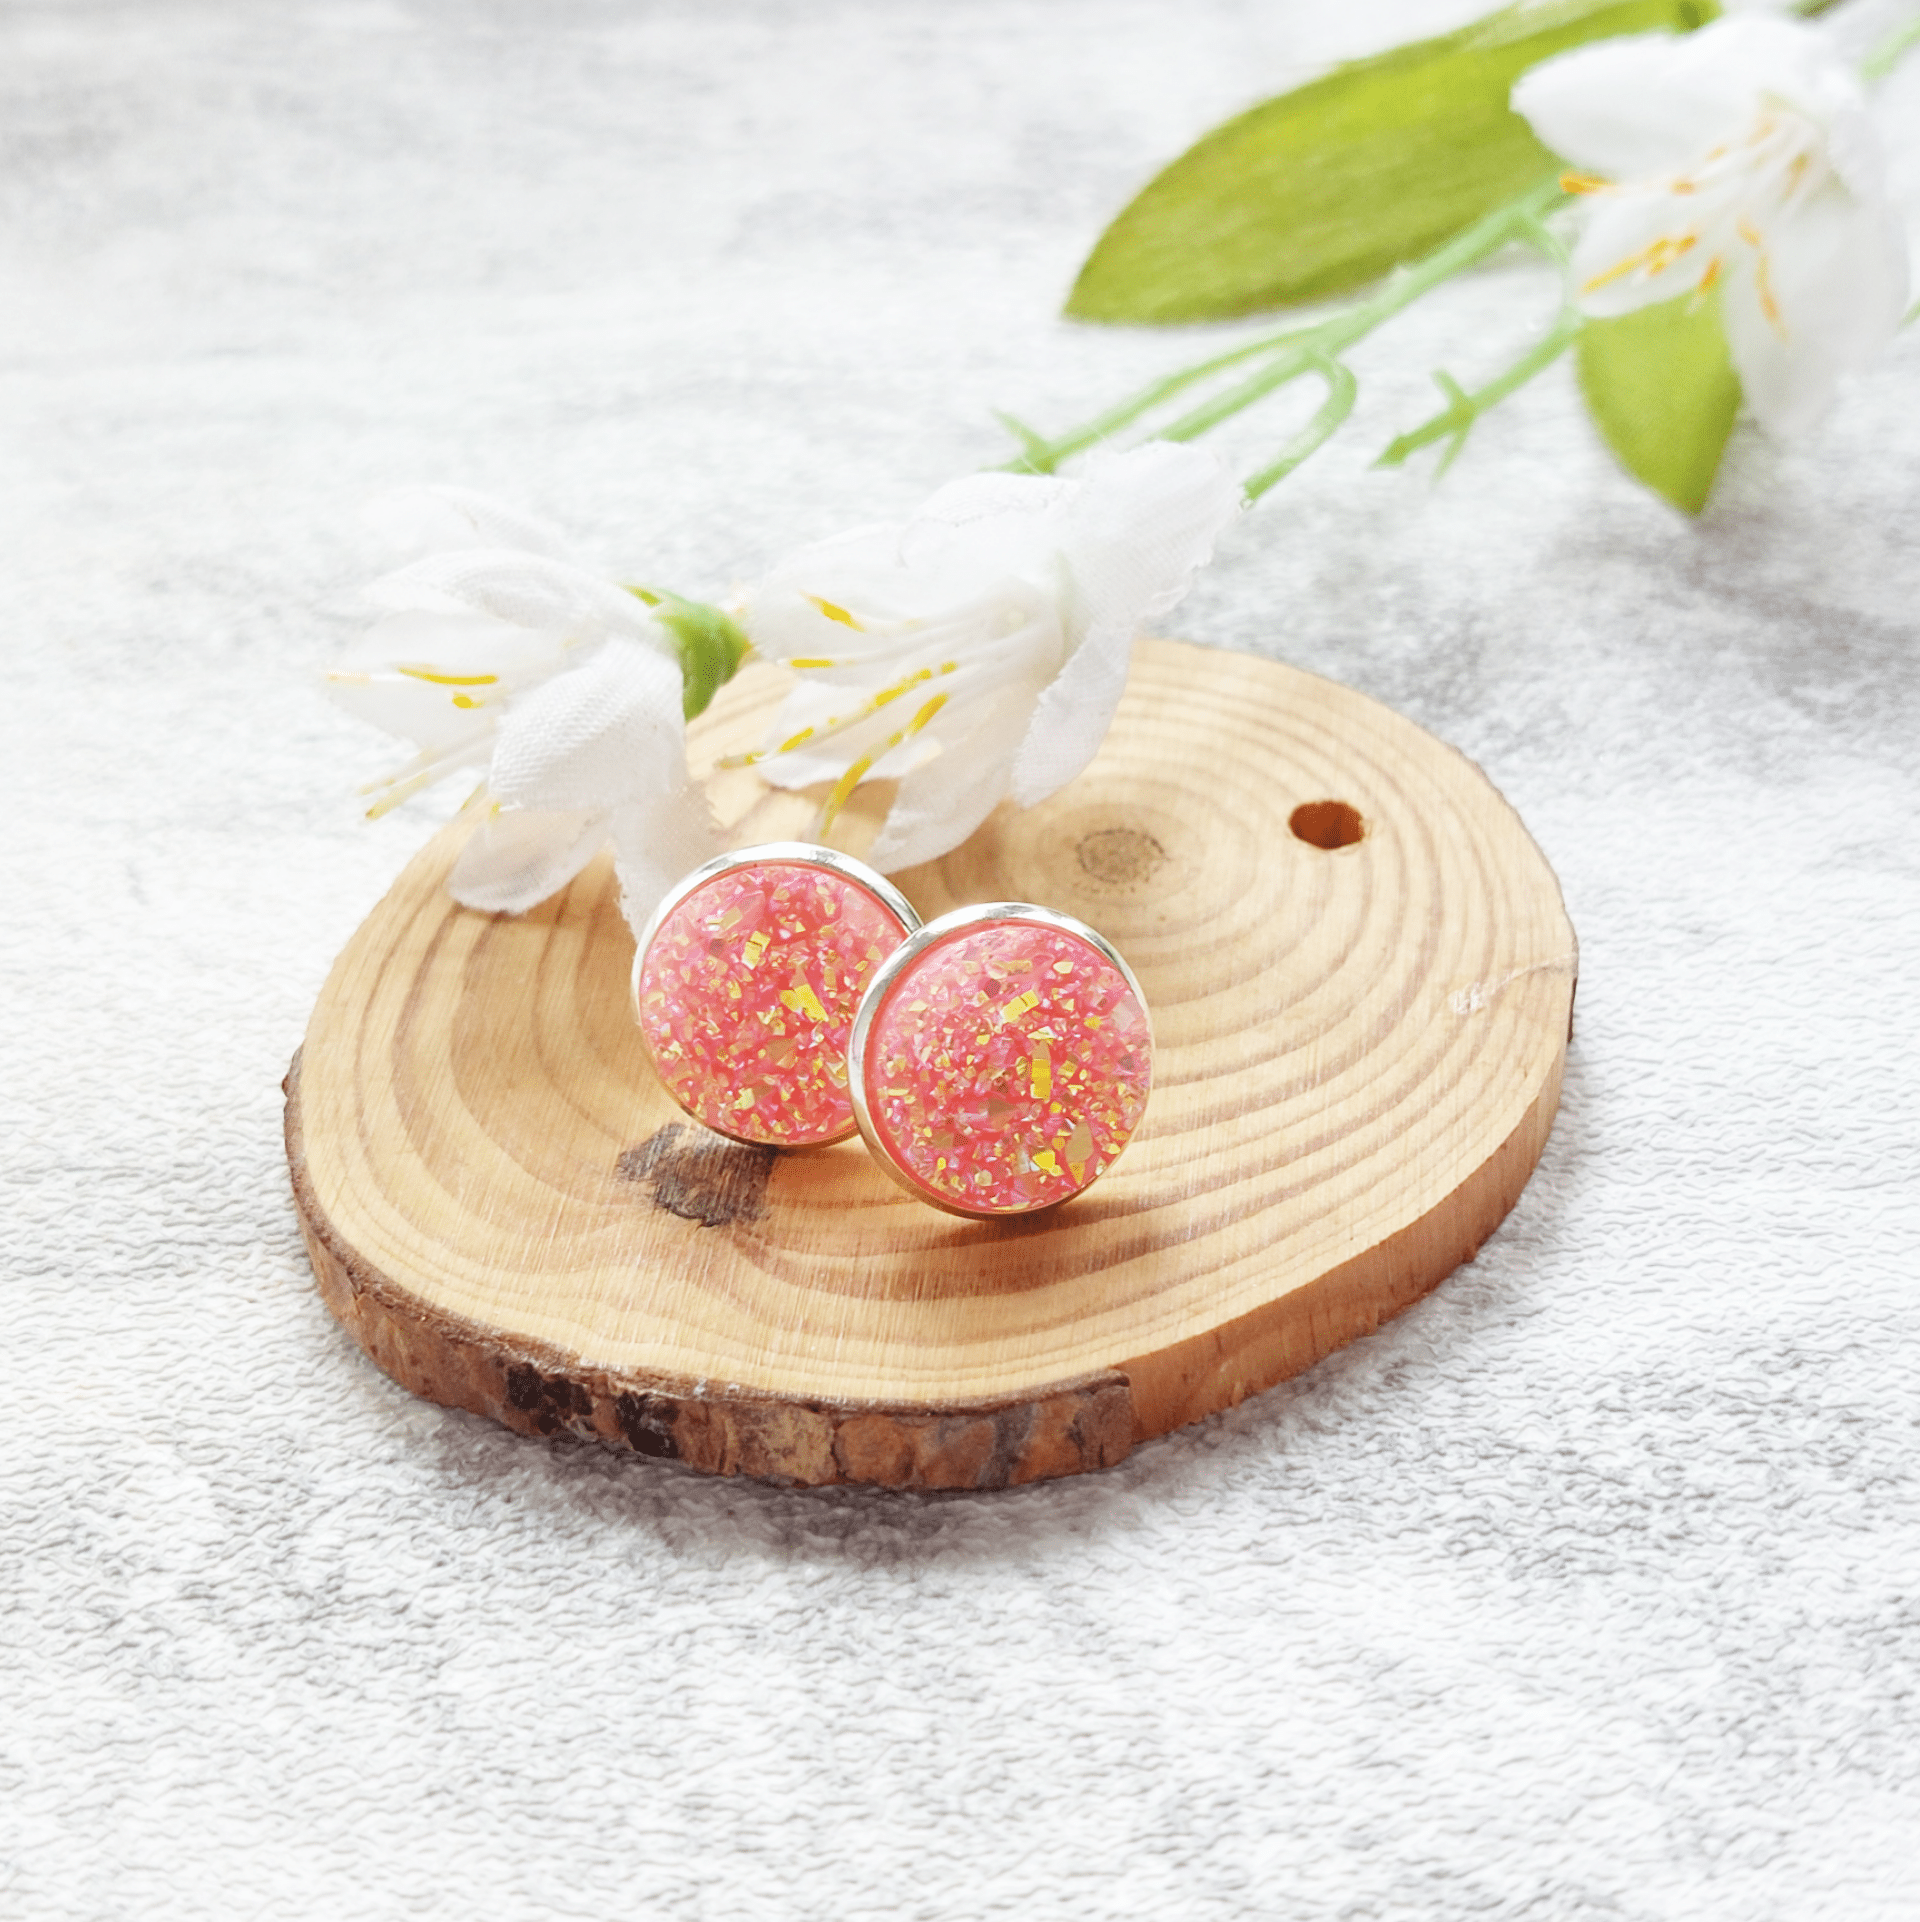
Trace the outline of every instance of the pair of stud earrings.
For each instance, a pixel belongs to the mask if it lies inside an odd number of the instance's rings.
[[[825,1145],[860,1133],[885,1168],[916,1197],[963,1216],[998,1217],[1050,1207],[1081,1192],[1112,1164],[1140,1122],[1150,1090],[1152,1042],[1145,1002],[1127,964],[1105,939],[1072,917],[1030,904],[1002,903],[958,909],[923,926],[905,898],[878,873],[838,851],[807,843],[770,843],[722,856],[685,877],[661,902],[638,945],[632,987],[641,1033],[664,1086],[685,1111],[715,1132],[746,1143],[786,1147]]]

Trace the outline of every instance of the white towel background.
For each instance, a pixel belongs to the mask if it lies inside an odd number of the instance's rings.
[[[565,523],[609,569],[718,593],[792,544],[907,509],[943,480],[1003,456],[993,406],[1057,427],[1216,338],[1070,328],[1054,316],[1081,253],[1135,187],[1207,125],[1334,58],[1455,23],[1475,6],[1174,0],[212,4],[212,0],[13,0],[0,17],[0,593],[3,1408],[0,1424],[0,1913],[9,1918],[681,1918],[1230,1922],[1906,1922],[1920,1915],[1920,1198],[1918,329],[1799,452],[1741,437],[1712,512],[1689,526],[1617,475],[1559,367],[1490,420],[1443,484],[1367,462],[1435,404],[1428,368],[1484,378],[1546,321],[1551,281],[1519,260],[1453,288],[1363,353],[1355,426],[1240,526],[1173,631],[1294,661],[1385,698],[1482,762],[1555,862],[1584,945],[1579,1020],[1563,1111],[1536,1181],[1480,1259],[1375,1338],[1104,1475],[982,1498],[774,1491],[507,1432],[412,1400],[363,1360],[315,1297],[286,1191],[278,1084],[331,958],[430,827],[420,812],[366,827],[348,791],[390,757],[315,692],[378,567],[357,509],[379,487],[436,479],[486,489]],[[1884,97],[1916,208],[1920,73]],[[1247,466],[1285,431],[1277,413],[1239,443]]]

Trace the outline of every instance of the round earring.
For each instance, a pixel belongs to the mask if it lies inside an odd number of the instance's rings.
[[[869,984],[854,1020],[849,1053],[849,1087],[860,1132],[890,1174],[917,1197],[956,1214],[994,1218],[1050,1207],[1083,1191],[1115,1161],[1142,1119],[1151,1085],[1152,1038],[1148,1013],[1136,979],[1117,951],[1095,931],[1069,916],[1027,904],[1004,903],[960,909],[930,922],[892,951]]]
[[[632,976],[634,1005],[644,1041],[663,1084],[680,1106],[702,1124],[738,1142],[785,1147],[823,1145],[853,1135],[857,1124],[848,1090],[847,1046],[858,1002],[886,958],[921,924],[913,908],[889,882],[860,862],[823,846],[795,842],[763,844],[718,857],[687,876],[660,902],[639,943]]]

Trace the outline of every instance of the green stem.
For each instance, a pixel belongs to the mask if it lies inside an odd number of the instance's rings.
[[[1564,308],[1545,337],[1493,380],[1470,394],[1443,371],[1432,376],[1449,400],[1448,407],[1415,429],[1396,438],[1378,458],[1375,466],[1399,466],[1413,453],[1446,437],[1452,442],[1436,473],[1444,473],[1461,451],[1477,419],[1545,369],[1573,343],[1585,322],[1576,309]]]
[[[1267,357],[1267,364],[1236,385],[1185,414],[1161,432],[1165,438],[1189,439],[1205,432],[1294,378],[1338,364],[1347,351],[1442,283],[1476,265],[1515,239],[1553,245],[1541,222],[1565,198],[1556,173],[1472,224],[1425,258],[1393,273],[1373,294],[1317,324],[1268,335],[1164,377],[1087,422],[1050,440],[1016,426],[1026,450],[1006,466],[1009,471],[1052,473],[1062,461],[1132,425],[1197,382],[1248,361]],[[1278,478],[1269,468],[1257,476],[1262,492]],[[1289,453],[1279,464],[1286,472],[1299,463]]]
[[[1256,501],[1270,488],[1293,471],[1336,431],[1353,410],[1359,386],[1351,370],[1341,362],[1329,360],[1315,370],[1327,381],[1327,396],[1318,410],[1277,460],[1248,478],[1243,487],[1248,503]]]
[[[1877,82],[1886,78],[1910,49],[1920,41],[1920,17],[1895,30],[1875,48],[1863,63],[1861,70],[1863,77],[1870,82]]]
[[[1052,473],[1063,460],[1109,438],[1200,380],[1286,344],[1298,336],[1292,331],[1261,338],[1160,379],[1077,428],[1049,441],[1004,413],[998,416],[1024,443],[1027,451],[1018,459],[1005,464],[1008,471]]]
[[[1305,371],[1295,355],[1282,355],[1246,379],[1159,429],[1158,438],[1185,442],[1197,438]]]

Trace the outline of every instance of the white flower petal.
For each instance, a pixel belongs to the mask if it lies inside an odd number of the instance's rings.
[[[1725,271],[1730,262],[1717,248],[1720,237],[1700,219],[1703,210],[1692,200],[1653,184],[1627,187],[1594,197],[1589,219],[1573,251],[1570,270],[1574,296],[1582,311],[1600,317],[1616,316],[1695,291],[1712,271]]]
[[[1721,301],[1729,347],[1749,407],[1767,431],[1785,440],[1806,433],[1830,407],[1841,376],[1868,366],[1891,340],[1901,321],[1908,285],[1903,236],[1884,209],[1859,203],[1836,187],[1778,216],[1765,234],[1761,253],[1744,253]]]
[[[332,670],[326,679],[326,691],[335,704],[356,718],[437,754],[491,732],[499,714],[475,703],[465,709],[455,706],[449,690],[397,675]]]
[[[953,622],[961,608],[977,604],[994,583],[1011,578],[1050,588],[1059,541],[1055,516],[1074,484],[1021,476],[983,475],[943,488],[910,522],[871,527],[798,551],[776,565],[750,600],[745,619],[757,649],[771,658],[859,658],[892,648],[891,630],[905,622]],[[852,624],[825,610],[852,615]]]
[[[1510,95],[1512,109],[1527,119],[1540,141],[1564,160],[1611,180],[1675,173],[1718,144],[1741,134],[1753,114],[1754,88],[1741,60],[1723,58],[1715,33],[1741,23],[1729,19],[1689,35],[1653,34],[1607,39],[1556,55],[1521,74]]]
[[[1607,42],[1564,55],[1524,75],[1512,98],[1543,138],[1573,159],[1625,179],[1593,196],[1571,266],[1575,293],[1583,312],[1615,316],[1718,282],[1728,342],[1749,407],[1772,432],[1790,436],[1810,426],[1829,405],[1841,374],[1865,365],[1886,346],[1899,322],[1908,287],[1904,238],[1883,199],[1881,160],[1859,83],[1819,32],[1803,24],[1744,14],[1681,38]]]
[[[569,883],[606,842],[612,816],[606,809],[543,811],[504,807],[490,810],[464,848],[448,880],[448,892],[461,904],[487,912],[522,913]]]
[[[807,676],[789,693],[766,737],[763,774],[774,785],[797,787],[836,777],[857,760],[872,757],[871,776],[886,779],[903,773],[933,746],[963,742],[973,730],[980,705],[1013,686],[1035,701],[1066,655],[1056,600],[1021,582],[1008,579],[940,621],[912,624],[885,644],[854,667]],[[809,729],[814,738],[789,749]]]
[[[1060,477],[995,472],[967,475],[943,485],[921,506],[910,525],[927,524],[958,528],[1007,517],[1023,518],[1042,513],[1073,495],[1076,483]]]
[[[899,564],[923,584],[923,591],[937,603],[973,597],[983,580],[1019,575],[1040,585],[1059,546],[1058,522],[1082,484],[1050,477],[989,473],[969,476],[940,488],[900,532]]]
[[[997,714],[1002,697],[1012,692],[1028,710],[1046,685],[1047,669],[1058,657],[1058,629],[1050,623],[1034,650],[1044,665],[1001,667],[991,659],[973,659],[954,673],[920,682],[905,696],[820,739],[819,744],[776,753],[759,768],[770,785],[792,789],[836,781],[857,762],[868,762],[861,779],[898,779],[938,752],[968,752],[987,727],[987,716]],[[824,720],[859,711],[860,693],[802,687],[790,695],[781,717],[821,711]],[[772,745],[778,750],[799,731],[774,734]]]
[[[503,678],[548,672],[565,657],[563,647],[553,638],[470,612],[443,613],[412,611],[385,615],[368,628],[340,661],[343,669],[384,669],[400,663],[418,664],[452,676],[491,675]]]
[[[886,596],[908,584],[887,578],[881,569],[866,568],[863,579],[851,570],[824,566],[804,570],[793,556],[750,597],[743,619],[755,649],[765,658],[776,661],[830,661],[857,664],[894,647],[894,628],[917,617],[919,610],[894,603]],[[862,610],[857,620],[841,618],[850,602]]]
[[[1826,122],[1827,159],[1843,185],[1858,199],[1873,206],[1882,203],[1886,194],[1886,167],[1877,131],[1863,96],[1842,109],[1818,116]],[[1851,73],[1841,76],[1849,86],[1855,85]]]
[[[868,530],[794,554],[775,568],[748,606],[747,627],[761,653],[796,665],[807,677],[784,704],[767,738],[761,774],[777,786],[893,776],[902,784],[875,858],[907,865],[958,844],[998,802],[1021,755],[1021,793],[1049,794],[1087,763],[1104,735],[1124,680],[1131,639],[1141,622],[1176,605],[1221,528],[1241,510],[1241,491],[1211,454],[1166,442],[1096,459],[1083,480],[977,475],[942,488],[909,523]]]
[[[635,595],[582,570],[536,555],[500,550],[467,550],[431,555],[374,583],[367,594],[379,604],[399,609],[452,612],[464,609],[532,631],[581,638],[630,637],[664,648],[668,644],[649,610]]]
[[[701,790],[688,785],[675,792],[616,810],[612,821],[623,913],[637,940],[668,888],[720,851],[723,837]]]
[[[761,775],[770,785],[791,790],[836,780],[853,762],[872,755],[874,778],[888,778],[924,756],[932,744],[918,740],[889,751],[886,740],[902,723],[884,708],[867,714],[857,721],[825,733],[831,723],[859,713],[869,698],[863,690],[803,683],[788,693],[764,749],[770,757],[759,765]],[[780,751],[810,726],[822,735],[818,746]],[[889,769],[880,764],[888,757],[895,762]]]
[[[1042,693],[1012,767],[1012,794],[1018,805],[1029,806],[1057,791],[1089,764],[1105,736],[1126,683],[1134,636],[1145,623],[1169,611],[1185,596],[1195,571],[1210,559],[1217,535],[1244,510],[1244,494],[1218,459],[1202,450],[1173,443],[1155,442],[1091,465],[1085,483],[1066,510],[1065,531],[1080,643],[1062,671]]]
[[[982,708],[966,740],[908,774],[902,781],[886,821],[866,858],[880,871],[891,873],[938,858],[967,840],[1006,795],[1013,759],[1030,700],[1017,690],[1007,690]]]
[[[942,488],[906,522],[869,526],[796,551],[771,570],[749,603],[748,624],[757,647],[777,658],[818,651],[814,641],[832,641],[834,654],[858,647],[861,629],[892,622],[946,617],[957,604],[975,602],[990,582],[1009,577],[1032,578],[1059,544],[1049,519],[1074,492],[1075,483],[1030,476],[973,475]],[[857,615],[860,629],[833,621],[837,634],[821,629],[810,636],[796,598],[822,619],[820,601]]]
[[[1018,806],[1031,806],[1057,791],[1090,764],[1105,737],[1125,687],[1132,654],[1131,638],[1112,628],[1083,644],[1039,699],[1011,764],[1011,793]]]
[[[1243,492],[1217,457],[1202,448],[1156,440],[1120,455],[1095,458],[1063,514],[1063,540],[1077,611],[1088,628],[1114,627],[1127,642],[1141,625],[1170,611],[1185,596],[1195,572],[1210,559],[1217,536],[1245,509]]]
[[[479,548],[507,548],[543,555],[561,562],[573,557],[565,537],[550,524],[474,491],[455,487],[416,487],[385,492],[368,503],[362,517],[400,550],[418,555],[448,550]]]
[[[566,651],[548,638],[473,614],[441,615],[414,612],[390,616],[374,624],[350,655],[326,674],[329,697],[356,717],[427,748],[439,748],[493,727],[511,696],[526,690],[565,664]]]
[[[540,810],[614,808],[678,792],[687,783],[681,677],[677,665],[649,648],[615,640],[574,669],[550,679],[512,707],[501,727],[488,782],[495,797],[510,805]]]
[[[1745,133],[1762,98],[1781,100],[1827,125],[1861,109],[1861,90],[1823,35],[1803,23],[1742,14],[1718,20],[1689,35],[1653,34],[1603,40],[1562,53],[1527,70],[1512,89],[1511,102],[1545,145],[1563,158],[1612,180],[1676,173]]]

